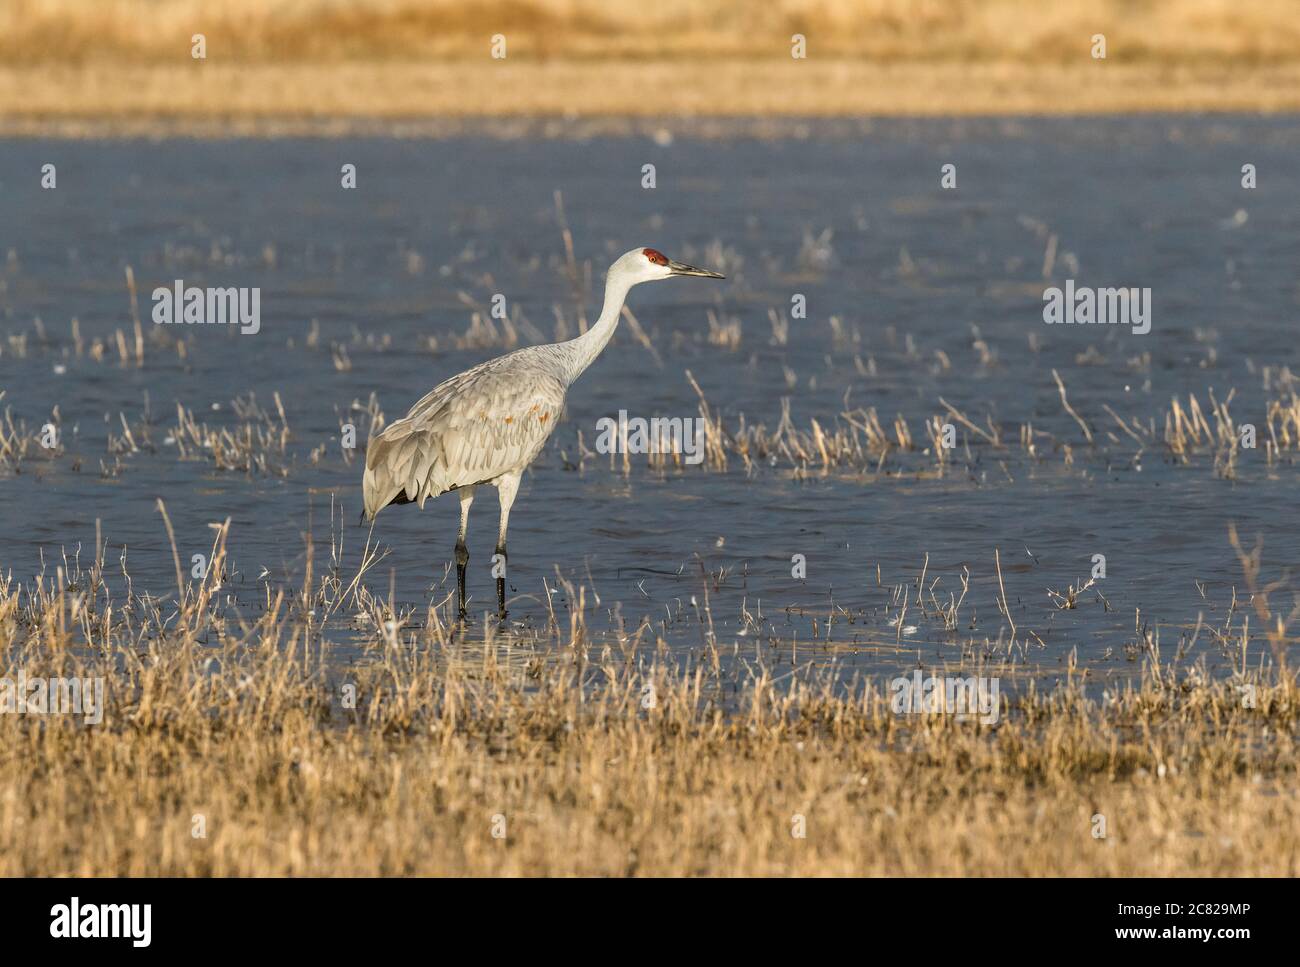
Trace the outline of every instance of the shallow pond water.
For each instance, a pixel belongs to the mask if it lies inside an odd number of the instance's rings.
[[[370,394],[390,421],[441,379],[512,346],[502,323],[471,322],[503,294],[520,345],[578,331],[577,289],[594,319],[607,261],[636,244],[726,272],[728,281],[681,280],[634,289],[630,303],[650,345],[623,324],[610,347],[571,390],[565,420],[522,484],[510,531],[511,618],[527,628],[545,624],[557,575],[588,588],[588,625],[598,634],[644,621],[684,654],[711,640],[736,655],[757,647],[873,673],[958,659],[964,652],[1013,656],[1028,674],[1059,677],[1072,655],[1101,678],[1133,674],[1150,632],[1169,661],[1183,638],[1221,674],[1231,654],[1210,629],[1241,625],[1243,572],[1227,538],[1234,522],[1248,545],[1262,533],[1266,579],[1300,565],[1295,441],[1267,460],[1267,403],[1292,398],[1300,244],[1298,131],[1289,119],[880,122],[863,134],[809,126],[799,137],[497,138],[234,141],[8,141],[0,152],[0,404],[32,439],[52,421],[63,435],[53,454],[35,446],[0,472],[0,566],[19,583],[96,544],[96,520],[112,563],[125,545],[133,584],[162,595],[175,586],[173,557],[155,502],[165,500],[183,560],[208,549],[212,524],[230,517],[231,587],[249,607],[263,586],[300,581],[310,532],[318,567],[341,532],[348,575],[360,559],[360,459],[344,459],[339,427],[351,421],[365,437]],[[724,425],[780,425],[785,398],[794,428],[834,427],[843,412],[874,407],[888,433],[900,415],[917,441],[915,450],[829,468],[780,456],[660,472],[634,457],[630,474],[590,449],[601,416],[697,416],[693,378]],[[372,538],[389,551],[365,583],[417,611],[453,592],[454,499],[381,513]],[[1212,393],[1261,436],[1224,474],[1207,448],[1180,462],[1160,443],[1171,400],[1194,394],[1209,416]],[[188,285],[260,287],[261,329],[153,326],[150,293],[179,279]],[[1081,285],[1151,288],[1152,330],[1044,324],[1043,289],[1070,279]],[[177,404],[210,429],[260,422],[279,428],[278,394],[289,433],[252,472],[224,469],[200,446],[181,459]],[[471,590],[476,611],[493,607],[494,492],[482,491],[471,519]],[[940,473],[922,424],[936,414],[954,423],[958,444]],[[137,279],[144,365],[121,362],[116,331],[135,354],[125,269]],[[1089,582],[1100,554],[1107,571],[1067,609],[1051,593]],[[569,276],[554,194],[573,237],[579,278]],[[960,594],[965,569],[970,585],[951,631],[935,608]],[[941,399],[981,428],[998,428],[1000,448],[951,417]],[[1095,440],[1063,408],[1054,369]],[[343,625],[327,629],[348,652],[358,633]],[[1114,418],[1155,431],[1144,446]],[[1272,602],[1289,613],[1293,586],[1288,578]],[[38,172],[54,163],[58,187],[42,191]],[[342,165],[356,164],[357,189],[340,187]],[[1268,653],[1254,621],[1250,662]],[[956,189],[940,188],[943,165],[956,165]],[[790,318],[794,295],[806,298],[807,318]],[[1244,164],[1256,166],[1258,187],[1242,187]],[[643,165],[655,165],[656,187],[642,188]],[[1018,442],[1026,424],[1037,434],[1032,452]]]

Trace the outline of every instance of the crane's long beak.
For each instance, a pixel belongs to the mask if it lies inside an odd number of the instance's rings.
[[[725,279],[725,275],[672,260],[669,260],[669,267],[673,276],[693,276],[720,279]]]

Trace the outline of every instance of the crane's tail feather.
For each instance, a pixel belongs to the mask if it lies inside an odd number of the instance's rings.
[[[415,432],[403,421],[397,421],[369,443],[366,456],[366,467],[363,478],[364,517],[372,521],[380,510],[392,503],[418,502],[421,507],[430,494],[441,492],[442,487],[434,488],[432,472],[437,462],[437,446],[427,435]]]

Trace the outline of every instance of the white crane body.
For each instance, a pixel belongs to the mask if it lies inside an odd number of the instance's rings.
[[[718,274],[669,260],[655,249],[633,249],[614,262],[607,275],[605,299],[600,317],[586,333],[565,342],[524,348],[480,364],[441,383],[368,443],[363,481],[365,516],[371,520],[388,504],[416,503],[422,509],[426,499],[454,490],[461,496],[461,523],[456,549],[460,614],[464,619],[467,521],[475,487],[486,484],[498,487],[501,511],[497,551],[504,561],[509,513],[524,469],[537,457],[562,416],[568,388],[594,360],[612,337],[628,291],[635,284],[679,275],[723,278]],[[504,577],[497,577],[499,615],[505,618]]]

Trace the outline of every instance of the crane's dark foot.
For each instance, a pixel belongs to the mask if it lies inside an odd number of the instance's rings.
[[[469,558],[468,550],[463,542],[458,542],[455,551],[457,566],[458,603],[458,620],[463,624],[467,618],[466,605],[466,575]]]
[[[498,604],[498,619],[504,623],[508,616],[505,600],[505,572],[508,560],[506,547],[503,542],[497,546],[496,553],[500,558],[499,566],[501,570],[496,579]]]

